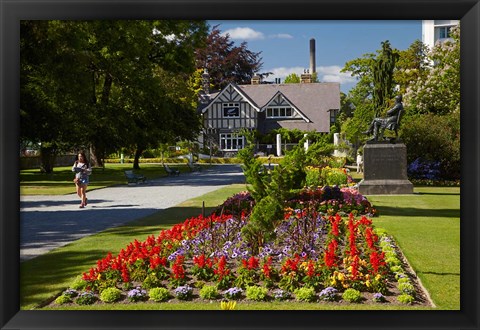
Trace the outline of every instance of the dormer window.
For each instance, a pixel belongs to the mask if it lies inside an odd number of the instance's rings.
[[[290,107],[268,107],[266,110],[266,117],[269,118],[289,118],[293,117],[293,109]]]
[[[240,116],[240,104],[238,103],[223,103],[222,108],[223,106],[223,117],[234,118],[239,118]]]

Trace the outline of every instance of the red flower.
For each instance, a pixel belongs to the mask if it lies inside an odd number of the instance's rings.
[[[325,263],[328,268],[332,268],[332,267],[336,266],[336,251],[338,244],[336,240],[334,238],[328,245],[327,250],[325,253],[324,259]]]

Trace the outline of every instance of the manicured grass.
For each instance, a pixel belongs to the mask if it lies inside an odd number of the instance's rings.
[[[374,219],[374,226],[383,228],[394,237],[420,279],[429,292],[433,301],[439,309],[460,309],[460,187],[415,187],[413,196],[367,196],[374,206],[379,210],[380,216]]]
[[[143,242],[150,235],[157,235],[161,230],[170,228],[174,224],[181,222],[191,217],[197,216],[202,213],[202,202],[205,201],[206,214],[212,211],[214,207],[220,204],[226,199],[239,191],[245,190],[245,184],[236,184],[206,194],[190,200],[171,208],[166,209],[149,216],[118,227],[112,228],[97,234],[80,239],[60,248],[53,250],[46,254],[24,262],[20,266],[20,309],[32,309],[68,287],[75,277],[89,270],[98,260],[103,258],[110,252],[115,255],[123,248],[136,239]]]
[[[460,308],[460,190],[456,187],[417,187],[414,195],[383,195],[367,196],[373,205],[379,210],[380,216],[373,218],[375,227],[384,228],[397,242],[431,296],[438,309],[456,310]],[[233,185],[196,198],[177,206],[117,228],[113,228],[98,234],[81,239],[47,254],[21,264],[21,309],[31,309],[66,289],[74,278],[94,265],[97,260],[103,258],[110,251],[115,254],[135,239],[142,241],[149,235],[157,235],[160,230],[166,229],[174,224],[201,213],[202,200],[206,202],[206,213],[235,193],[245,189],[245,185]],[[259,310],[272,309],[346,309],[350,310],[363,309],[430,309],[425,307],[373,305],[364,304],[338,305],[303,303],[242,303],[238,304],[237,309],[255,309]],[[193,309],[198,310],[219,309],[219,302],[208,303],[188,302],[182,303],[155,304],[151,303],[102,305],[75,307],[71,309],[156,309]]]
[[[70,166],[66,167],[55,167],[53,173],[47,174],[41,173],[39,169],[22,170],[20,173],[20,191],[21,195],[61,195],[75,193],[75,186],[73,182],[74,175]],[[97,189],[120,184],[126,184],[127,182],[123,171],[133,169],[133,164],[106,164],[104,168],[94,168],[90,179],[89,190]],[[161,164],[140,164],[140,170],[135,170],[136,173],[143,174],[149,179],[152,179],[168,175]],[[187,164],[176,164],[168,166],[184,171],[189,171]]]

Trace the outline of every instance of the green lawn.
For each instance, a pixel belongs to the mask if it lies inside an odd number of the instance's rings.
[[[415,187],[413,196],[367,196],[374,206],[379,210],[380,216],[374,219],[374,225],[383,228],[394,237],[420,279],[429,292],[434,303],[441,309],[460,309],[460,187]]]
[[[460,309],[460,188],[417,187],[414,195],[384,196],[368,196],[369,200],[378,208],[380,216],[373,219],[375,226],[383,228],[394,237],[439,309]],[[160,230],[166,229],[174,224],[201,213],[201,205],[204,200],[208,211],[238,191],[245,190],[245,185],[240,184],[224,188],[193,199],[145,218],[81,239],[36,258],[22,263],[20,267],[21,309],[31,309],[54,297],[67,287],[76,276],[86,271],[110,251],[115,254],[135,239],[142,241],[149,235],[157,235]],[[374,305],[364,305],[332,306],[319,304],[243,303],[238,305],[238,309],[331,309],[379,309]],[[176,304],[143,304],[127,305],[121,304],[80,307],[74,309],[218,309],[215,303],[194,303]],[[406,306],[394,309],[413,309]],[[381,305],[381,309],[393,308]]]
[[[41,173],[39,169],[22,170],[20,173],[20,189],[21,195],[62,195],[71,193],[75,193],[75,186],[73,182],[74,175],[70,166],[66,167],[55,167],[53,173],[47,174]],[[97,189],[120,184],[127,184],[124,174],[124,170],[132,170],[133,164],[106,164],[104,168],[93,168],[89,186],[89,190]],[[152,179],[168,175],[161,164],[140,164],[140,170],[135,170],[136,173],[143,174],[149,179]],[[187,164],[174,164],[168,166],[184,171],[189,171]]]

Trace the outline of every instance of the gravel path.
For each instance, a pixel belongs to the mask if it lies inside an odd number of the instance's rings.
[[[78,239],[134,220],[173,206],[190,199],[235,183],[244,183],[245,179],[239,165],[219,165],[203,171],[190,173],[183,173],[178,176],[161,178],[137,185],[124,185],[94,190],[87,193],[88,205],[84,210],[79,208],[79,199],[76,194],[53,196],[21,196],[20,201],[20,257],[22,261],[33,258]]]

